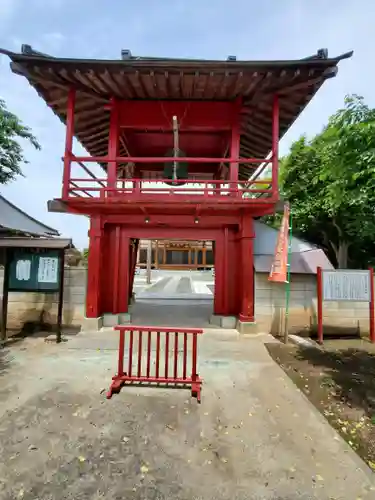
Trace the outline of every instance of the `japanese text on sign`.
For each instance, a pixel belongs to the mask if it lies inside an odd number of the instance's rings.
[[[58,279],[58,258],[46,257],[39,257],[38,276],[38,283],[57,283]]]
[[[322,275],[323,279],[323,300],[328,301],[349,301],[370,302],[371,298],[370,285],[370,272],[366,270],[360,271],[348,271],[344,270],[328,271],[323,271]]]

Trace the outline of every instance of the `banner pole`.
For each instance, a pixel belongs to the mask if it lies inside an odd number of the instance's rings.
[[[289,315],[290,292],[291,286],[291,261],[292,239],[292,214],[289,206],[289,218],[288,222],[289,228],[288,254],[287,265],[287,277],[285,294],[286,294],[285,314],[284,333],[284,343],[287,344],[289,335],[288,329]]]

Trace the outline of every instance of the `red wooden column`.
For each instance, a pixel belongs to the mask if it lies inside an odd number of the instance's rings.
[[[273,100],[272,127],[272,194],[275,200],[279,198],[278,187],[278,165],[279,143],[279,96],[275,95]]]
[[[87,288],[86,299],[86,318],[96,318],[102,315],[101,306],[101,280],[102,248],[104,229],[101,218],[100,216],[92,216],[90,220],[89,241],[88,268]]]
[[[69,195],[69,189],[71,173],[71,163],[73,143],[74,131],[74,113],[76,92],[74,88],[70,88],[68,95],[67,104],[66,127],[65,150],[64,156],[63,179],[62,194],[62,198],[67,198]]]
[[[113,267],[112,294],[112,313],[117,315],[120,311],[120,272],[119,274],[121,255],[121,226],[117,225],[114,229],[114,236],[112,250]]]
[[[225,301],[224,297],[225,289],[225,266],[224,262],[225,258],[224,237],[224,231],[220,231],[220,235],[213,243],[214,252],[215,272],[214,302],[214,315],[223,315],[224,313]]]
[[[117,165],[115,161],[116,157],[119,156],[119,135],[120,131],[119,124],[119,104],[116,99],[112,99],[110,109],[110,125],[109,129],[108,150],[108,158],[113,161],[107,163],[107,184],[108,188],[115,188],[117,180]]]
[[[234,108],[233,117],[231,138],[230,153],[230,157],[237,159],[239,158],[240,148],[240,113],[242,105],[242,99],[237,99],[234,104]],[[238,161],[230,164],[229,179],[231,183],[230,186],[232,188],[236,187],[236,183],[238,182],[239,164]],[[236,193],[232,193],[232,195],[236,195]]]
[[[248,215],[244,215],[242,219],[242,224],[240,237],[241,255],[241,275],[242,279],[241,288],[241,306],[239,318],[241,322],[254,322],[254,277],[253,246],[254,235],[253,218]]]

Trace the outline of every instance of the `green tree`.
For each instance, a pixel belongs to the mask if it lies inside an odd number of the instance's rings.
[[[292,144],[289,154],[281,160],[280,181],[282,195],[291,202],[294,233],[324,247],[333,261],[339,268],[356,267],[365,267],[371,264],[375,258],[375,111],[366,105],[362,97],[354,95],[346,98],[344,107],[331,116],[327,125],[320,134],[309,140],[304,136]]]
[[[4,101],[0,100],[0,184],[6,184],[14,179],[19,175],[23,175],[21,165],[27,162],[24,156],[22,147],[19,141],[25,140],[31,143],[35,148],[39,150],[40,146],[37,140],[27,126],[23,125],[19,118],[7,109]]]
[[[84,248],[82,252],[82,257],[85,263],[86,262],[87,264],[88,258],[89,250],[88,248]]]

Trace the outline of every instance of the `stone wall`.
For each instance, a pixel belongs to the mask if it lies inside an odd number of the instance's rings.
[[[268,282],[268,274],[261,274],[257,273],[255,277],[255,310],[256,330],[260,332],[281,333],[283,329],[285,310],[285,285]],[[317,320],[316,279],[316,275],[293,275],[291,282],[289,317],[289,329],[290,333],[308,334],[311,330],[315,331]],[[8,328],[14,331],[20,331],[27,323],[38,322],[43,310],[45,323],[55,324],[57,311],[57,294],[16,293],[12,291],[9,295],[8,316]],[[325,333],[354,333],[359,331],[364,334],[368,332],[369,326],[369,306],[365,303],[325,302],[323,306],[323,324]],[[63,322],[65,326],[79,327],[84,317],[87,269],[83,267],[72,267],[65,270],[64,304],[63,311]],[[0,296],[2,292],[3,280],[3,269],[0,267]]]
[[[52,325],[56,324],[58,299],[58,294],[29,293],[9,292],[8,311],[8,317],[7,324],[9,329],[15,333],[22,330],[26,325],[39,322],[43,311],[43,318],[44,322]],[[64,325],[73,327],[81,325],[84,316],[85,308],[85,297],[86,289],[87,269],[83,267],[65,268],[64,288],[63,321]],[[3,285],[3,268],[0,268],[0,295],[2,295]]]
[[[316,275],[302,275],[294,274],[291,279],[290,291],[289,314],[288,324],[290,333],[306,334],[317,329],[317,314]],[[276,334],[282,332],[285,319],[285,285],[268,282],[268,274],[258,273],[255,278],[255,318],[258,332],[269,331]],[[323,327],[324,333],[350,334],[359,332],[365,335],[369,330],[369,303],[349,302],[323,302]]]

